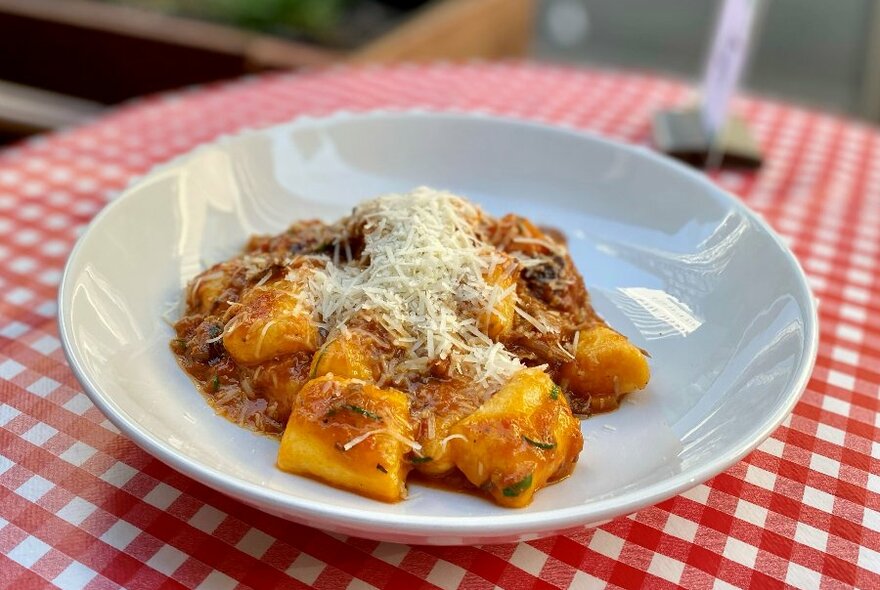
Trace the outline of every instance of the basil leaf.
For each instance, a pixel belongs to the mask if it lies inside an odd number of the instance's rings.
[[[524,435],[522,435],[523,440],[529,444],[537,448],[544,450],[551,450],[557,447],[555,442],[546,443],[534,440]]]
[[[532,475],[531,473],[518,482],[507,487],[503,488],[502,492],[505,497],[514,497],[518,496],[532,486]]]
[[[341,407],[362,415],[366,417],[377,421],[381,420],[381,416],[380,416],[361,407],[351,404],[346,404]]]

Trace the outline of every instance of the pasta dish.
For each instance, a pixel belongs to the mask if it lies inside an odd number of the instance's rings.
[[[405,194],[385,195],[362,203],[337,222],[299,221],[278,236],[252,236],[241,255],[202,271],[185,289],[185,312],[175,325],[176,337],[170,344],[180,363],[218,413],[243,426],[280,438],[277,467],[389,503],[405,499],[409,476],[488,496],[501,506],[525,507],[539,489],[569,475],[584,445],[578,416],[615,409],[622,396],[645,387],[650,377],[646,354],[598,317],[561,234],[513,214],[495,218],[459,196],[422,187]]]

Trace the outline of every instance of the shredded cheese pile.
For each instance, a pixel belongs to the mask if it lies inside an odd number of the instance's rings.
[[[375,321],[385,329],[393,345],[405,351],[404,360],[394,369],[400,373],[422,373],[436,360],[449,361],[451,375],[459,374],[486,385],[505,383],[522,366],[518,358],[486,334],[480,320],[480,314],[493,311],[498,300],[516,293],[487,283],[483,276],[501,262],[498,251],[475,235],[474,225],[483,213],[466,201],[449,193],[421,187],[407,194],[389,194],[361,204],[346,222],[348,228],[363,226],[364,248],[359,258],[342,263],[338,257],[310,275],[306,293],[315,312],[317,322],[330,333],[344,331],[355,320]]]

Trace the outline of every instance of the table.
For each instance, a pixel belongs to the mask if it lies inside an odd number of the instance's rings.
[[[55,325],[56,293],[65,258],[90,218],[127,183],[153,165],[223,133],[341,109],[412,108],[491,112],[583,128],[632,142],[648,142],[650,116],[657,108],[684,104],[692,92],[680,83],[644,76],[513,63],[326,70],[252,78],[139,100],[80,128],[34,139],[0,154],[0,586],[7,588],[179,588],[287,587],[348,588],[493,588],[622,586],[721,588],[739,587],[880,588],[880,441],[880,304],[873,296],[880,284],[880,136],[875,129],[850,121],[765,100],[743,99],[737,106],[749,121],[768,157],[760,174],[723,172],[714,178],[763,215],[783,235],[805,267],[820,303],[821,343],[813,378],[791,417],[756,451],[726,472],[680,496],[595,529],[514,545],[467,547],[410,547],[337,536],[274,518],[214,492],[153,459],[120,434],[87,399],[64,361]]]

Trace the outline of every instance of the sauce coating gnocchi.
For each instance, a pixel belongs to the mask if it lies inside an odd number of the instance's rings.
[[[410,473],[480,494],[505,507],[527,506],[538,490],[571,474],[584,444],[577,416],[614,409],[622,396],[646,387],[650,373],[645,353],[605,323],[592,309],[585,286],[557,232],[545,231],[518,215],[494,218],[460,197],[421,187],[405,195],[388,195],[362,203],[348,216],[334,223],[301,220],[279,235],[252,237],[241,255],[205,270],[187,285],[184,314],[176,323],[172,351],[216,410],[231,421],[281,440],[276,463],[280,469],[386,502],[404,500]]]

